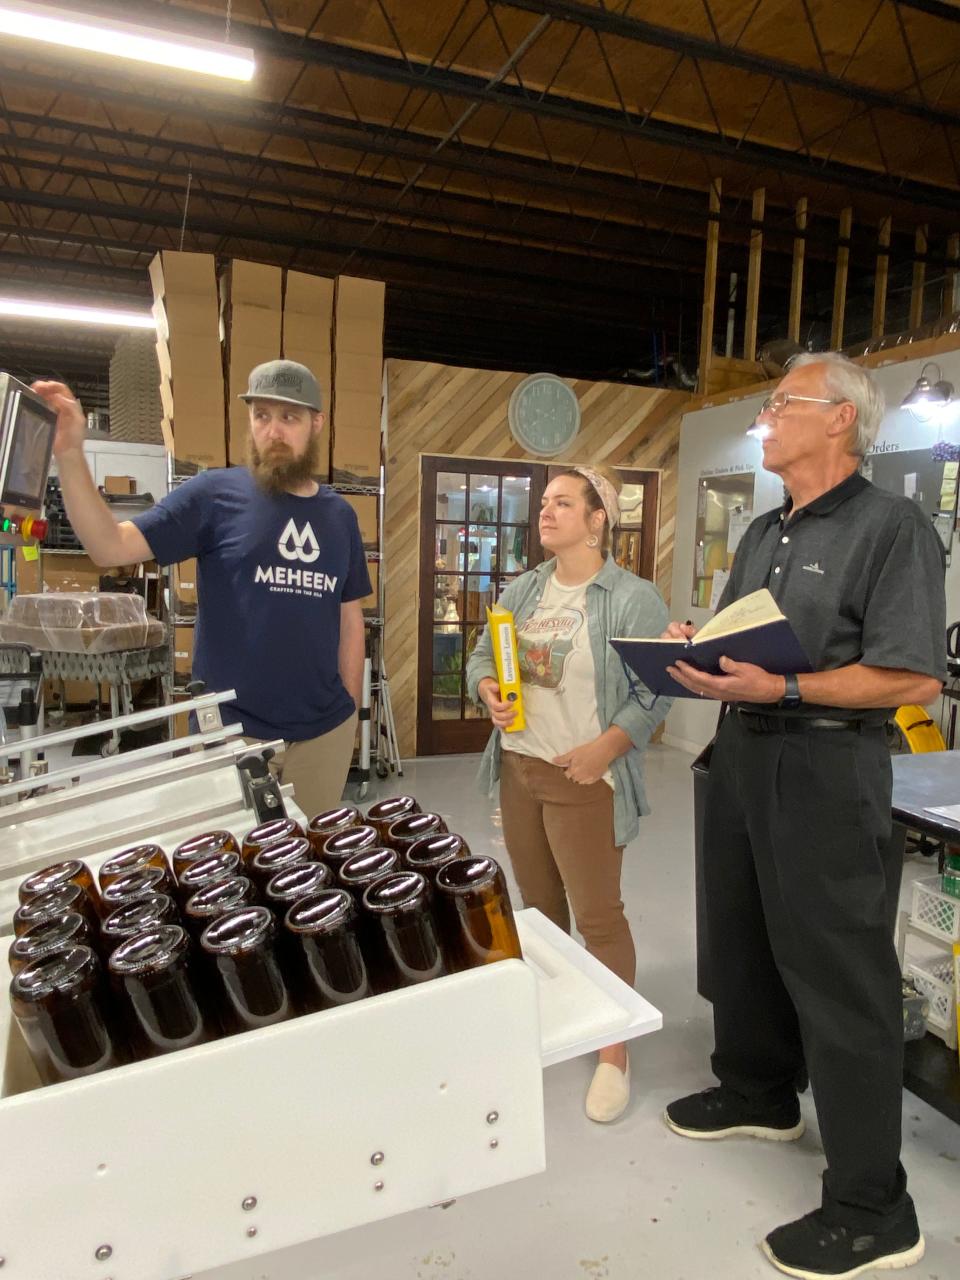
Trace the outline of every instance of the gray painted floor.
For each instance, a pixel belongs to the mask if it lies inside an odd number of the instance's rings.
[[[713,1083],[706,1061],[712,1044],[709,1008],[694,992],[692,796],[689,755],[661,746],[651,750],[647,778],[654,811],[625,861],[624,897],[638,944],[638,989],[664,1013],[664,1030],[636,1041],[630,1049],[635,1096],[625,1117],[612,1127],[595,1126],[583,1115],[582,1100],[593,1066],[586,1058],[550,1068],[544,1073],[548,1167],[545,1174],[467,1197],[450,1208],[415,1212],[252,1262],[208,1272],[203,1280],[449,1280],[633,1280],[746,1280],[777,1275],[757,1249],[758,1241],[774,1226],[806,1212],[818,1203],[822,1155],[809,1092],[802,1103],[809,1130],[798,1143],[781,1145],[745,1140],[700,1144],[671,1135],[659,1117],[670,1099]],[[928,1244],[925,1260],[906,1274],[930,1280],[955,1280],[960,1274],[960,1130],[910,1094],[904,1104],[904,1159]],[[424,805],[438,808],[479,853],[504,854],[496,805],[475,791],[476,756],[410,762],[402,779],[376,785],[367,798],[410,790]],[[905,878],[930,873],[928,863],[910,863]]]

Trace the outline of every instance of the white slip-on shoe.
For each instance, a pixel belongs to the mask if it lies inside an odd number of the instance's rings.
[[[585,1099],[585,1113],[591,1120],[600,1123],[609,1123],[621,1117],[628,1105],[630,1098],[630,1067],[628,1058],[625,1072],[621,1072],[619,1068],[609,1063],[602,1062],[598,1064]]]

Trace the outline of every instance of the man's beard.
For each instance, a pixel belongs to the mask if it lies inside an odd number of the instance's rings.
[[[289,447],[278,442],[272,443],[262,454],[251,436],[248,442],[248,464],[251,472],[260,487],[267,493],[275,496],[296,488],[316,477],[319,470],[320,437],[318,432],[311,432],[304,453],[296,458]]]

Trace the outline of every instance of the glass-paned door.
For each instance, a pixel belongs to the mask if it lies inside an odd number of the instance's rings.
[[[423,457],[422,475],[418,714],[418,755],[480,751],[490,732],[489,718],[465,696],[465,666],[486,621],[485,608],[495,603],[507,583],[539,561],[541,554],[535,531],[545,474],[543,466],[476,459]]]

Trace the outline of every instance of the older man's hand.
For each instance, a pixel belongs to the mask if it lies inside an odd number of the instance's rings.
[[[700,671],[682,660],[667,668],[668,674],[681,685],[695,694],[712,699],[733,702],[739,701],[766,704],[779,702],[785,693],[785,678],[781,675],[775,675],[754,664],[740,663],[723,656],[719,662],[724,675],[714,676]]]

